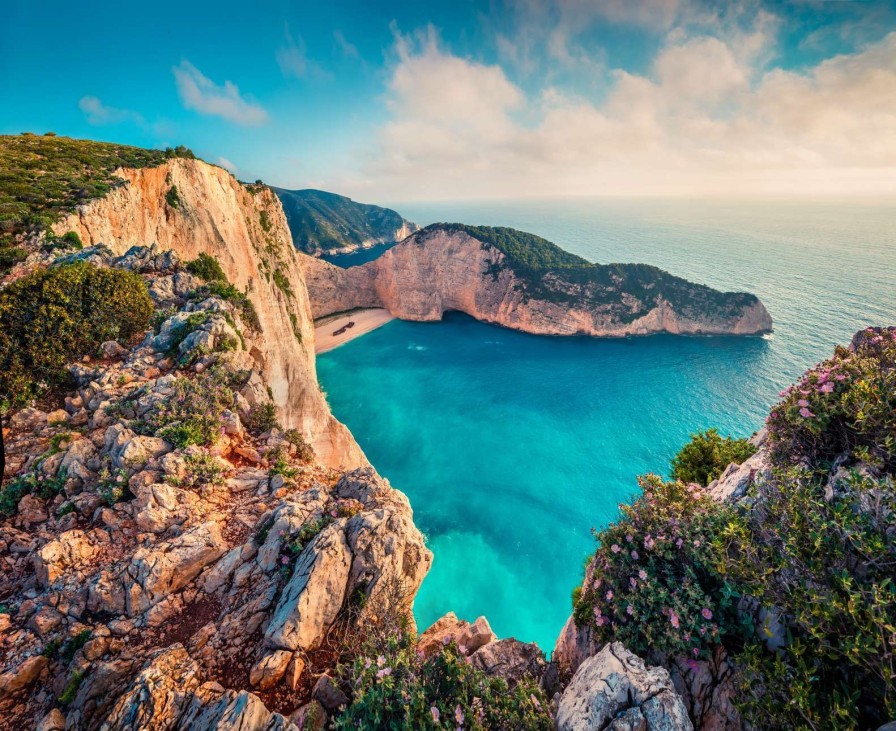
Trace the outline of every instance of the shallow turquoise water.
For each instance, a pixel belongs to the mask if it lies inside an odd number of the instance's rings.
[[[637,491],[635,476],[648,471],[666,472],[669,460],[691,432],[711,426],[744,437],[759,427],[778,390],[862,326],[896,321],[896,216],[884,207],[784,206],[764,207],[580,202],[398,207],[405,216],[422,224],[440,219],[513,226],[537,233],[593,261],[644,261],[719,288],[749,290],[761,296],[776,322],[772,338],[680,338],[665,336],[626,340],[561,339],[530,336],[482,324],[455,313],[434,324],[393,322],[318,359],[319,374],[335,414],[349,426],[377,469],[408,495],[436,560],[416,600],[415,613],[422,629],[450,609],[468,620],[484,613],[499,636],[514,636],[550,650],[570,610],[570,595],[594,542],[589,530],[615,519],[618,504]]]

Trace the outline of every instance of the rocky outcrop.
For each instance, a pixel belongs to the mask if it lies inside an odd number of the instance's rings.
[[[248,350],[264,373],[265,386],[270,387],[282,424],[299,429],[325,464],[349,469],[367,463],[347,428],[334,419],[317,384],[314,357],[313,326],[307,292],[281,204],[271,189],[260,187],[249,190],[221,168],[196,160],[175,159],[153,168],[117,170],[117,174],[126,182],[101,199],[93,200],[54,226],[56,233],[75,231],[86,245],[103,244],[115,254],[122,255],[135,244],[158,244],[157,253],[122,265],[148,272],[164,272],[168,267],[165,258],[170,251],[187,261],[204,252],[217,258],[230,282],[249,295],[260,320],[260,333],[245,332]],[[186,283],[170,277],[162,285],[173,291],[184,289]],[[174,209],[165,197],[175,187],[179,203]]]
[[[429,227],[402,242],[371,263],[345,270],[305,255],[302,260],[314,318],[360,307],[383,307],[400,319],[423,321],[440,320],[446,311],[461,311],[479,320],[535,334],[554,335],[626,336],[656,333],[753,335],[771,330],[771,319],[761,302],[751,295],[716,292],[656,270],[626,265],[580,270],[574,275],[559,269],[525,275],[502,250],[459,229]]]
[[[618,641],[608,645],[599,653],[582,663],[559,699],[556,719],[558,731],[692,731],[693,727],[683,702],[674,689],[668,671],[657,667],[647,667],[641,659],[629,652]]]

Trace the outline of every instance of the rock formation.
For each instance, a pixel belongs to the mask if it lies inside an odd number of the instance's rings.
[[[265,386],[270,388],[283,426],[299,428],[323,462],[335,467],[358,467],[367,462],[348,430],[334,419],[317,384],[313,343],[313,327],[306,288],[280,202],[269,188],[248,189],[221,168],[196,160],[175,159],[157,167],[117,171],[125,182],[103,198],[89,202],[54,226],[58,234],[74,230],[86,245],[103,244],[115,254],[122,254],[133,245],[157,244],[161,251],[173,251],[185,261],[203,252],[217,258],[230,282],[249,296],[259,316],[261,336],[249,339],[249,351],[263,370]],[[166,195],[175,187],[180,201],[175,209],[167,202]]]
[[[499,229],[476,229],[435,224],[415,234],[366,265],[344,269],[304,255],[302,260],[314,318],[361,307],[383,307],[400,319],[423,321],[440,320],[446,311],[461,311],[479,320],[535,334],[556,335],[626,336],[656,333],[749,335],[771,331],[772,321],[761,302],[750,294],[717,292],[670,275],[656,268],[637,265],[594,266],[534,236],[514,232],[550,252],[564,257],[564,267],[535,270],[522,265],[486,238]]]

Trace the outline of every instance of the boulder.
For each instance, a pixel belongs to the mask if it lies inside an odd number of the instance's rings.
[[[556,719],[558,731],[594,731],[636,729],[647,731],[692,731],[693,727],[683,702],[674,689],[671,678],[666,670],[658,667],[646,667],[642,660],[628,651],[619,642],[613,642],[581,664],[559,700]]]
[[[452,641],[456,643],[460,651],[465,655],[469,655],[475,652],[485,645],[496,640],[496,636],[490,627],[485,617],[479,617],[473,624],[459,619],[453,612],[449,612],[438,620],[425,631],[418,640],[418,650],[428,656],[437,652],[445,645]]]
[[[282,679],[293,656],[292,652],[284,650],[277,650],[265,656],[254,665],[250,672],[250,685],[261,690],[266,690],[276,685]]]
[[[333,523],[311,541],[298,558],[291,578],[284,590],[265,634],[265,638],[270,646],[293,650],[314,648],[322,639],[339,612],[344,600],[352,557],[340,523]]]
[[[333,713],[349,705],[349,697],[343,692],[329,675],[323,674],[317,680],[312,691],[312,698],[320,703],[328,712]]]
[[[58,708],[54,708],[41,719],[36,728],[36,731],[64,731],[66,724],[66,720],[64,715]]]
[[[13,669],[0,675],[0,699],[10,696],[23,689],[35,681],[49,662],[48,658],[39,655],[30,657]]]
[[[100,549],[84,531],[75,529],[62,533],[54,540],[47,543],[34,554],[33,560],[37,577],[41,585],[46,587],[68,572],[76,571],[87,564],[93,559]]]
[[[130,616],[142,613],[169,595],[181,589],[200,573],[204,567],[216,560],[225,552],[226,544],[217,523],[207,522],[192,529],[170,541],[147,547],[142,547],[135,552],[131,562],[122,576],[122,583],[125,591],[126,613]]]
[[[473,666],[482,670],[491,676],[500,677],[512,684],[518,682],[528,675],[538,682],[544,672],[546,665],[543,653],[535,643],[524,643],[512,638],[487,643],[470,656]]]

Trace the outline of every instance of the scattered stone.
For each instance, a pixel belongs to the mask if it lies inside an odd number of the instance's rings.
[[[329,675],[323,674],[317,680],[312,691],[312,698],[318,701],[328,712],[333,713],[347,706],[349,702],[348,696],[340,689]]]
[[[250,685],[261,690],[266,690],[276,685],[282,679],[293,656],[293,652],[282,650],[277,650],[258,661],[250,671]]]

